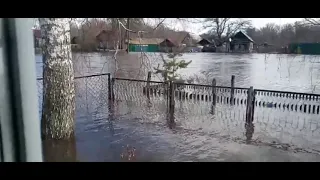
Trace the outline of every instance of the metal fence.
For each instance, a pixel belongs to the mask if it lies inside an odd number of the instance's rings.
[[[280,91],[265,90],[249,88],[230,87],[216,86],[214,80],[212,85],[205,85],[168,82],[169,83],[150,81],[114,78],[115,103],[121,103],[121,108],[123,112],[118,111],[121,115],[125,114],[135,117],[144,122],[164,122],[164,119],[168,119],[178,127],[189,130],[200,130],[203,132],[214,133],[232,138],[243,138],[247,142],[255,143],[288,144],[295,145],[290,147],[296,150],[305,147],[314,150],[320,150],[320,134],[318,117],[320,102],[320,95]]]
[[[174,126],[178,128],[189,130],[201,130],[201,132],[218,134],[224,137],[239,138],[251,143],[258,142],[268,143],[294,144],[296,149],[307,147],[313,150],[320,150],[320,127],[319,122],[320,98],[318,94],[312,94],[256,89],[234,87],[232,82],[230,87],[217,86],[214,79],[211,85],[191,84],[183,83],[165,82],[119,78],[111,78],[109,73],[96,75],[79,77],[75,77],[76,101],[76,117],[81,120],[108,118],[112,108],[112,115],[118,118],[134,119],[138,120],[142,123],[149,123]],[[38,79],[39,91],[39,101],[42,105],[42,79]]]
[[[108,73],[104,74],[101,74],[85,76],[75,77],[75,82],[74,80],[75,85],[76,97],[75,96],[76,113],[75,115],[77,120],[81,122],[87,121],[88,119],[93,120],[107,118],[109,114],[108,101],[109,93],[108,86],[109,88],[110,74]],[[42,112],[43,90],[43,81],[42,77],[37,79],[38,91],[39,112],[40,116]]]

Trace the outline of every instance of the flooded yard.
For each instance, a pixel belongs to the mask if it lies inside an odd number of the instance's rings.
[[[320,155],[318,114],[304,114],[279,109],[257,108],[253,125],[247,126],[244,119],[245,107],[240,105],[231,107],[223,104],[217,104],[214,113],[210,112],[210,103],[191,101],[176,101],[175,120],[174,125],[166,120],[166,100],[162,97],[153,97],[148,102],[145,96],[133,94],[128,90],[130,86],[116,86],[116,98],[114,103],[108,103],[107,76],[77,79],[76,84],[77,93],[76,102],[76,149],[65,156],[71,156],[80,161],[122,161],[121,155],[127,145],[135,148],[135,161],[320,161]],[[320,93],[319,82],[320,69],[319,56],[298,56],[280,55],[246,54],[189,53],[182,56],[185,60],[193,60],[188,68],[180,72],[184,78],[192,78],[197,83],[209,84],[214,77],[217,81],[217,85],[230,86],[231,75],[235,75],[235,86],[247,88],[253,86],[254,88],[311,93]],[[154,53],[145,55],[137,54],[119,54],[116,61],[111,54],[74,54],[74,59],[76,76],[109,72],[114,76],[139,79],[146,79],[146,74],[161,62],[160,56]],[[41,77],[41,57],[37,55],[37,63],[38,77]],[[153,75],[153,80],[161,80],[159,76]],[[41,89],[41,81],[37,82]]]

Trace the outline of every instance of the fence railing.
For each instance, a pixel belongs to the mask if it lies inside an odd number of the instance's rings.
[[[213,112],[213,108],[218,104],[225,104],[233,106],[247,106],[246,111],[248,117],[245,118],[250,118],[252,122],[253,114],[253,109],[254,104],[247,104],[248,101],[254,101],[254,90],[251,88],[246,88],[234,87],[234,84],[230,87],[224,86],[217,86],[214,78],[212,85],[195,84],[189,83],[165,82],[145,80],[141,80],[122,78],[112,78],[113,84],[110,84],[110,93],[117,92],[116,95],[113,95],[113,99],[122,100],[134,100],[139,101],[143,98],[139,98],[145,96],[146,96],[149,101],[151,97],[162,97],[166,100],[167,106],[167,111],[173,122],[174,117],[175,105],[177,101],[192,101],[194,102],[199,101],[210,102],[211,112]],[[248,96],[250,89],[252,91],[250,96]]]
[[[214,78],[211,85],[196,84],[188,83],[166,82],[118,78],[112,78],[115,85],[116,103],[130,101],[131,114],[135,112],[136,117],[147,116],[148,119],[157,119],[161,113],[161,119],[165,118],[171,122],[178,124],[182,127],[189,129],[200,129],[208,131],[217,131],[222,134],[235,135],[240,135],[244,130],[247,140],[251,141],[254,131],[258,138],[279,139],[286,143],[294,142],[297,144],[302,145],[310,141],[316,146],[320,143],[318,139],[320,139],[320,123],[317,121],[320,107],[320,99],[318,94],[301,93],[284,91],[278,91],[249,88],[234,87],[234,77],[231,77],[231,86],[217,86]],[[287,134],[291,136],[276,135],[280,132]],[[126,103],[122,106],[130,107]],[[150,109],[142,109],[147,106]]]
[[[96,74],[92,75],[82,76],[75,77],[74,83],[75,87],[75,91],[76,117],[78,119],[88,119],[105,118],[109,111],[108,108],[108,100],[110,95],[109,86],[110,73],[106,73],[102,74]],[[38,94],[39,109],[40,115],[42,114],[43,88],[43,78],[37,78]]]
[[[234,77],[231,77],[231,86],[217,86],[214,78],[211,85],[171,82],[151,81],[149,77],[147,80],[142,80],[123,78],[112,78],[110,73],[87,76],[75,77],[76,101],[76,116],[79,118],[107,118],[111,109],[115,115],[128,116],[137,118],[141,121],[163,122],[163,119],[167,119],[170,124],[178,124],[183,127],[189,129],[197,129],[201,128],[204,131],[217,131],[222,134],[241,135],[245,130],[245,135],[249,141],[255,132],[256,136],[261,137],[267,136],[271,137],[275,137],[278,132],[282,131],[289,134],[293,137],[299,135],[306,137],[312,137],[313,141],[319,144],[320,134],[320,123],[317,121],[320,108],[320,95],[314,94],[256,89],[252,87],[248,88],[234,87]],[[42,79],[38,78],[39,92],[39,102],[42,103]],[[286,138],[283,142],[299,141],[300,144],[306,143],[307,139],[299,140],[294,140]],[[113,108],[109,109],[112,104]]]

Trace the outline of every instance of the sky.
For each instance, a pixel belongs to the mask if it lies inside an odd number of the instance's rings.
[[[169,18],[165,20],[165,23],[172,28],[174,28],[180,30],[185,30],[198,35],[206,31],[204,31],[201,23],[191,22],[185,22],[181,20],[177,20],[173,18]],[[289,23],[294,23],[295,21],[299,21],[303,19],[304,18],[249,18],[247,19],[252,21],[252,25],[257,28],[260,28],[264,26],[268,23],[274,23],[279,25],[283,25]],[[203,19],[204,18],[199,18],[195,20],[192,21],[195,21]]]

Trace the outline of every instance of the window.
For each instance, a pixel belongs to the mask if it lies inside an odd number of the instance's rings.
[[[42,161],[42,157],[40,131],[40,123],[38,115],[36,82],[35,67],[34,42],[32,31],[32,19],[6,18],[0,18],[0,104],[0,161],[11,162]]]

